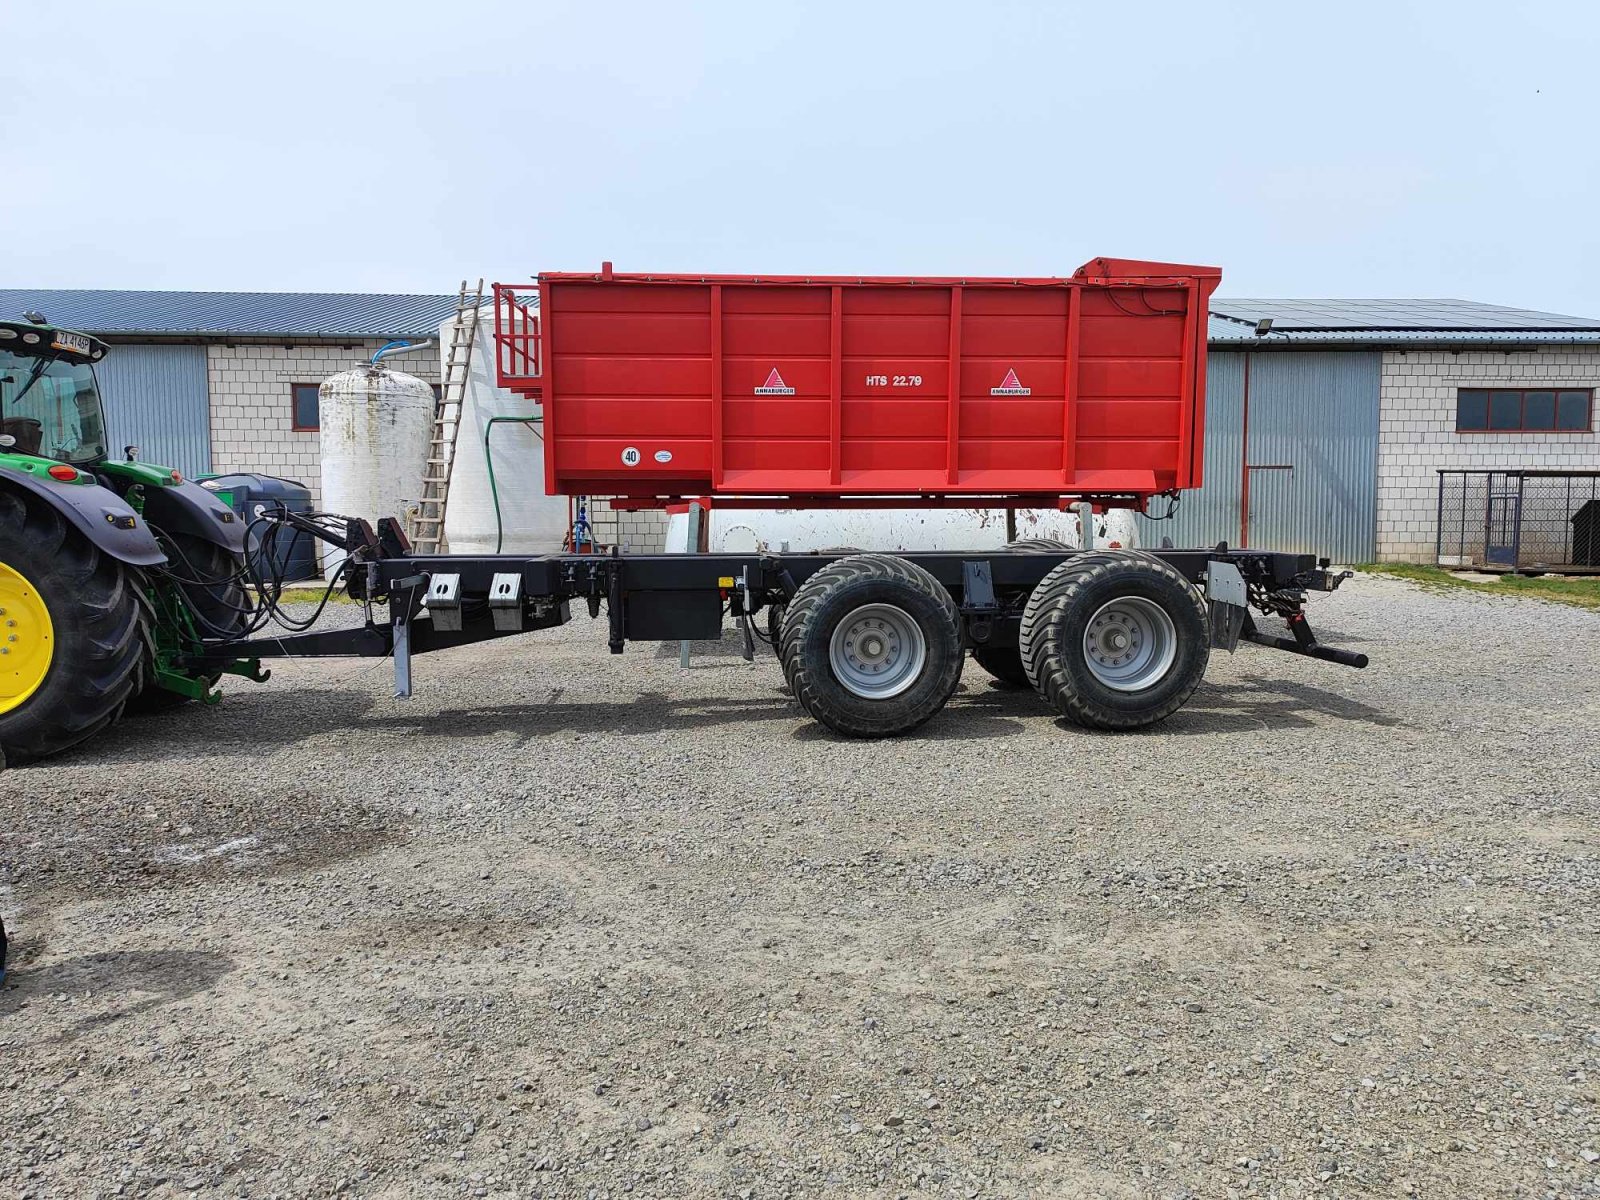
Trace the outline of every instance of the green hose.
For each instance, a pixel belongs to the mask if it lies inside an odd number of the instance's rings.
[[[484,447],[488,478],[495,511],[497,534],[495,553],[501,553],[503,542],[503,524],[489,441],[493,427],[499,423],[537,424],[542,422],[542,417],[532,416],[527,417],[497,416],[489,419],[485,426]]]

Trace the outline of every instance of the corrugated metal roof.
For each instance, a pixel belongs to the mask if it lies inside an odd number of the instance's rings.
[[[455,314],[456,295],[0,289],[0,315],[18,316],[27,309],[42,312],[53,325],[104,336],[256,336],[312,338],[386,338],[435,336],[442,321]]]
[[[1371,345],[1406,344],[1551,344],[1600,342],[1600,320],[1451,299],[1247,299],[1213,298],[1208,331],[1210,342],[1225,344]],[[1263,338],[1256,337],[1257,323],[1264,318],[1272,318],[1271,332]]]
[[[0,289],[0,315],[15,316],[26,310],[40,310],[53,324],[105,336],[375,338],[432,336],[455,309],[455,295]],[[1318,345],[1600,343],[1600,320],[1457,300],[1389,299],[1216,299],[1212,300],[1208,339],[1215,344]],[[1262,317],[1272,317],[1272,332],[1259,340],[1254,329]]]

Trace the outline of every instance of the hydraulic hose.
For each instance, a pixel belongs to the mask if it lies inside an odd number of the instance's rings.
[[[489,419],[485,425],[484,446],[486,466],[496,520],[496,541],[495,554],[501,553],[503,544],[503,522],[490,446],[490,435],[495,425],[501,423],[517,423],[529,425],[535,425],[542,422],[542,417],[532,416],[523,417],[505,416],[497,416]]]

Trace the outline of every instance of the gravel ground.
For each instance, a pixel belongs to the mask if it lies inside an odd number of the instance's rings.
[[[1600,698],[1600,613],[1360,579],[1313,605],[1313,624],[1374,658],[1362,673],[1251,647],[1214,659],[1207,684],[1161,729],[1095,736],[1057,725],[1031,694],[998,690],[970,665],[957,700],[917,736],[886,744],[839,741],[797,715],[771,658],[745,665],[729,644],[703,647],[687,672],[666,645],[607,656],[603,626],[588,623],[417,661],[418,697],[392,701],[385,663],[290,663],[262,688],[237,681],[223,706],[128,723],[77,754],[0,776],[0,911],[15,935],[16,969],[0,994],[0,1193],[23,1196],[892,1196],[1600,1196]]]

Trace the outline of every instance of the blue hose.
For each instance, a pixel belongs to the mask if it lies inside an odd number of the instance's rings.
[[[376,351],[371,358],[371,365],[376,366],[382,358],[389,354],[398,352],[399,350],[409,348],[412,344],[406,340],[392,340]]]

